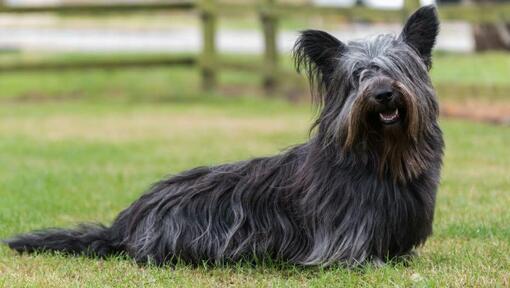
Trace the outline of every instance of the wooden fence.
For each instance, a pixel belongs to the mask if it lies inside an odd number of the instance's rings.
[[[365,7],[356,6],[350,7],[335,7],[315,6],[308,4],[299,4],[279,3],[275,0],[259,0],[255,3],[223,3],[217,0],[178,0],[170,2],[156,2],[115,4],[80,4],[29,6],[10,6],[0,5],[0,13],[32,13],[51,12],[59,14],[93,14],[130,13],[144,11],[197,11],[201,19],[203,44],[201,55],[187,56],[161,56],[139,59],[108,59],[68,63],[62,62],[35,63],[31,64],[18,63],[0,66],[0,71],[41,70],[52,70],[94,68],[113,68],[143,66],[182,65],[187,66],[200,65],[203,89],[208,90],[214,89],[217,82],[217,75],[221,69],[242,69],[264,74],[264,87],[270,91],[274,89],[284,74],[279,67],[278,62],[277,37],[279,20],[286,17],[305,17],[323,15],[334,15],[343,18],[348,21],[399,22],[404,21],[413,11],[419,7],[419,0],[405,0],[402,10],[381,10]],[[258,15],[264,38],[264,59],[263,63],[243,64],[230,60],[221,60],[218,56],[216,45],[217,28],[218,17],[236,16],[254,13]],[[497,3],[499,4],[469,5],[440,5],[439,12],[442,20],[459,20],[474,23],[485,23],[510,22],[510,3]]]

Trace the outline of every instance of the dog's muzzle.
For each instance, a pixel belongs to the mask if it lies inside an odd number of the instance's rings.
[[[416,141],[419,131],[420,121],[418,111],[416,97],[401,83],[386,76],[375,76],[364,81],[360,86],[359,93],[352,105],[348,120],[348,124],[347,135],[344,144],[344,148],[348,149],[353,146],[356,141],[363,137],[370,135],[374,135],[373,132],[396,136],[407,135],[405,136]]]
[[[403,102],[401,93],[393,80],[384,76],[376,77],[369,80],[366,84],[364,93],[367,98],[365,100],[369,102],[368,116],[370,117],[370,122],[382,127],[391,126],[401,123],[405,115],[405,106]]]

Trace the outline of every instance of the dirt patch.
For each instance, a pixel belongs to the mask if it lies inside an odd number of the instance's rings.
[[[510,125],[510,103],[490,103],[478,101],[452,102],[444,101],[446,102],[441,103],[441,115],[450,118],[455,118],[466,119],[480,122],[484,122],[503,125]]]

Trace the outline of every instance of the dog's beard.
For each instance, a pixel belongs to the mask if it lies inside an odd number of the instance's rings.
[[[352,105],[347,120],[342,150],[345,154],[351,152],[366,155],[367,149],[371,151],[376,157],[378,172],[381,177],[390,174],[395,180],[404,182],[420,174],[425,168],[425,163],[417,149],[417,145],[420,140],[423,127],[423,119],[416,96],[405,85],[395,80],[392,85],[397,96],[395,102],[390,108],[381,110],[370,98],[369,87],[364,87],[359,93]]]

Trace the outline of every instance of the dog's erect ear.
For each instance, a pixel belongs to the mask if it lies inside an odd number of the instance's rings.
[[[300,36],[296,42],[293,51],[293,55],[297,71],[305,70],[311,82],[317,81],[316,85],[326,85],[334,71],[342,52],[347,47],[343,43],[333,36],[325,32],[317,30],[306,30],[301,32]]]
[[[401,33],[400,38],[409,45],[416,49],[429,69],[431,66],[431,53],[439,31],[439,21],[436,8],[432,4],[421,8],[411,15],[404,26],[403,30]]]

